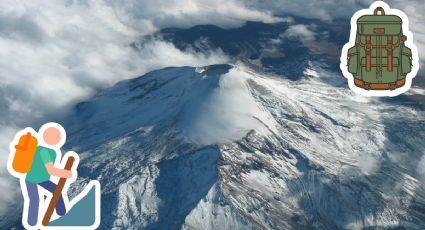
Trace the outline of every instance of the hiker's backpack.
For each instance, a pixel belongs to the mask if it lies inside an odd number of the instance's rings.
[[[357,30],[355,46],[348,49],[348,71],[354,76],[354,82],[356,86],[367,90],[393,90],[402,87],[405,83],[406,76],[412,69],[412,56],[411,49],[405,46],[406,36],[403,35],[402,26],[402,19],[395,15],[385,15],[385,10],[381,7],[377,7],[374,11],[374,15],[364,15],[357,19]]]
[[[32,165],[33,159],[35,155],[38,143],[37,138],[33,136],[32,136],[30,132],[29,132],[19,138],[19,142],[15,147],[15,152],[13,161],[12,166],[15,171],[19,173],[28,173],[30,170]]]

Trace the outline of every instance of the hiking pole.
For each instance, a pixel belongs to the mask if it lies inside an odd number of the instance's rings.
[[[59,198],[61,194],[67,179],[65,178],[60,178],[60,179],[57,186],[55,190],[52,198],[50,202],[46,212],[42,221],[42,225],[44,226],[48,226],[49,223],[57,204]],[[75,160],[75,158],[71,156],[71,157],[68,158],[64,169],[67,170],[71,170],[73,164]]]

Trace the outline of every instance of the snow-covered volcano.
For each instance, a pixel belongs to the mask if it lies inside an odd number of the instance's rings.
[[[102,229],[311,229],[346,229],[405,227],[411,229],[425,229],[424,197],[425,193],[421,177],[421,158],[425,152],[424,109],[413,103],[391,103],[357,96],[348,89],[334,87],[324,81],[309,76],[295,82],[282,78],[253,72],[242,65],[216,65],[202,68],[188,67],[175,67],[154,71],[136,79],[121,82],[111,88],[104,90],[88,101],[77,105],[73,114],[63,121],[69,135],[67,148],[81,153],[79,173],[81,187],[73,187],[75,195],[88,179],[98,179],[102,185]],[[319,71],[322,79],[331,78],[326,71]]]

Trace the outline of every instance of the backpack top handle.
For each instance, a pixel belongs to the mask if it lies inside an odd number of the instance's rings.
[[[374,11],[374,15],[378,15],[378,12],[381,12],[380,16],[381,15],[385,15],[385,12],[383,8],[381,7],[377,7]]]

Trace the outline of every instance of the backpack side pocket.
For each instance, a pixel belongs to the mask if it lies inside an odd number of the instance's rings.
[[[357,74],[358,76],[359,64],[359,55],[356,45],[348,50],[348,63],[347,61],[348,68],[348,72],[349,72],[356,76]]]
[[[411,72],[412,68],[412,56],[411,49],[403,45],[401,51],[401,74],[404,76]]]

